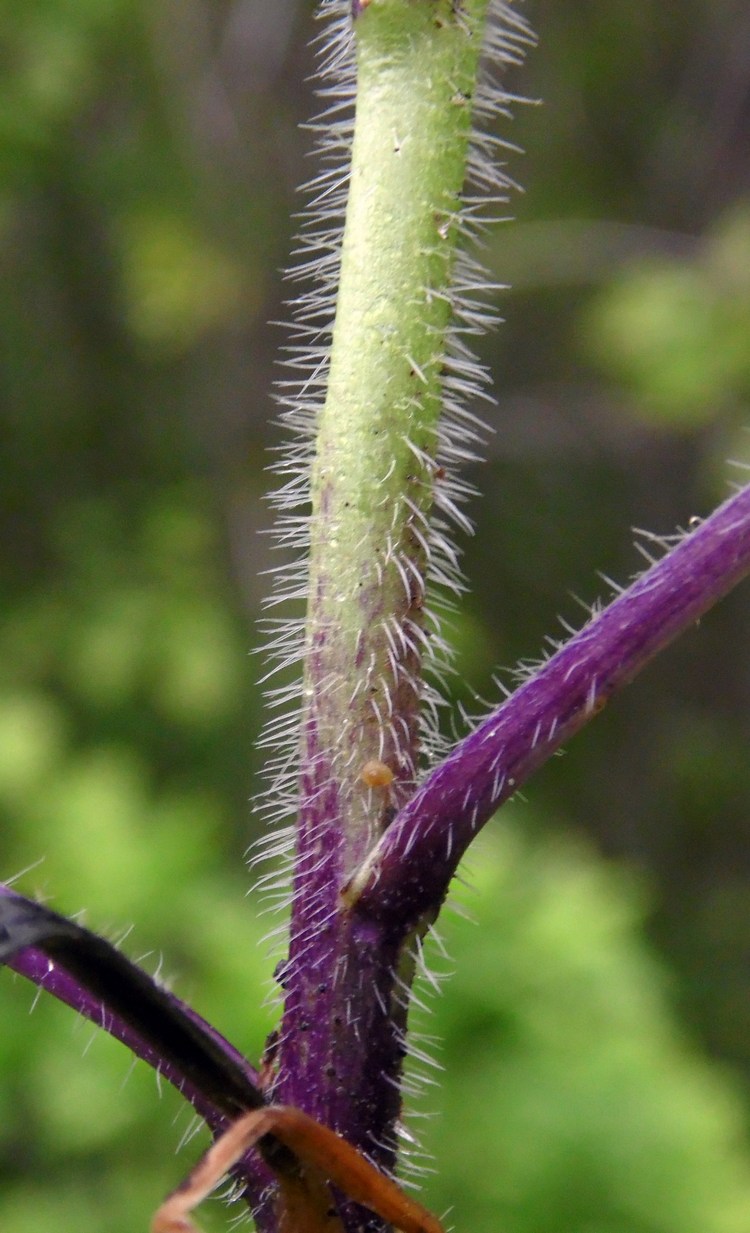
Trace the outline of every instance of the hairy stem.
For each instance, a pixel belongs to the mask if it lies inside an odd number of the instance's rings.
[[[356,117],[340,276],[326,397],[318,422],[311,486],[312,503],[299,808],[289,962],[285,967],[286,996],[275,1099],[294,1104],[339,1131],[385,1166],[393,1167],[405,1009],[394,990],[403,938],[355,921],[342,909],[340,890],[415,788],[423,652],[428,638],[423,606],[446,334],[451,317],[451,279],[468,151],[471,115],[488,0],[470,0],[458,7],[449,0],[371,0],[356,19],[357,67]]]
[[[423,609],[427,523],[431,503],[441,401],[441,370],[450,311],[450,281],[471,116],[468,102],[475,81],[486,3],[474,3],[462,23],[450,16],[451,4],[382,2],[372,4],[357,22],[357,110],[338,299],[326,399],[319,420],[311,488],[312,508],[303,747],[304,807],[315,826],[323,816],[340,840],[342,865],[353,867],[383,829],[384,793],[374,793],[361,778],[362,767],[375,759],[394,775],[392,793],[398,801],[414,785],[424,624]],[[316,799],[321,786],[329,798],[323,810]]]

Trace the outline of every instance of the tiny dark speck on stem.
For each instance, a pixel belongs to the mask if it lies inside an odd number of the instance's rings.
[[[273,975],[274,980],[278,983],[280,987],[285,988],[288,980],[290,966],[287,960],[280,960],[277,964],[274,970]]]

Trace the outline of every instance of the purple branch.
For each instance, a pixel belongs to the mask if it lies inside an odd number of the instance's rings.
[[[0,960],[113,1036],[175,1086],[216,1134],[244,1112],[264,1104],[255,1069],[214,1028],[104,939],[40,904],[0,884]],[[248,1199],[258,1202],[271,1176],[255,1153],[238,1167],[237,1173],[248,1186]]]
[[[440,907],[458,863],[475,835],[494,813],[551,755],[603,708],[612,694],[630,681],[654,655],[697,620],[750,571],[750,489],[741,490],[637,580],[550,658],[532,677],[458,745],[426,779],[347,887],[345,897],[357,916],[407,930]]]

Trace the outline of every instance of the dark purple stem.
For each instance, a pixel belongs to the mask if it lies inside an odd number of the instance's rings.
[[[304,805],[300,813],[289,959],[279,979],[287,987],[279,1050],[278,1077],[272,1093],[273,1100],[295,1105],[340,1133],[386,1171],[395,1167],[396,1143],[394,1128],[400,1109],[399,1079],[404,1054],[405,996],[398,998],[396,984],[402,933],[354,918],[342,909],[340,891],[347,877],[341,854],[341,811],[336,785],[327,780],[327,762],[323,753],[309,760],[302,775]],[[339,1207],[345,1228],[370,1233],[384,1229],[383,1221],[356,1205],[342,1200]],[[314,747],[314,720],[310,721],[310,745]],[[275,1226],[257,1223],[263,1233]]]
[[[465,738],[431,774],[400,813],[348,887],[347,896],[357,917],[405,932],[441,905],[456,867],[474,836],[493,814],[552,754],[582,727],[665,646],[697,620],[750,571],[750,490],[749,486],[736,494],[589,622],[502,705]]]
[[[223,1036],[187,1005],[170,993],[107,941],[4,885],[0,885],[0,961],[67,1005],[113,1036],[167,1079],[188,1100],[214,1133],[219,1133],[246,1110],[263,1104],[257,1072]],[[270,1173],[255,1152],[234,1171],[248,1188],[247,1199],[255,1206],[270,1183]]]

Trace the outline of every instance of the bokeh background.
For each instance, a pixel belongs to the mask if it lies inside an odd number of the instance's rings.
[[[124,942],[255,1058],[274,1019],[262,936],[272,924],[251,895],[243,855],[258,829],[247,802],[258,786],[262,708],[257,623],[269,565],[266,450],[280,441],[271,389],[287,290],[281,281],[300,203],[295,187],[311,174],[310,135],[297,128],[312,113],[311,0],[2,0],[0,99],[0,529],[0,875],[72,912]],[[461,1229],[484,1233],[743,1233],[750,1229],[750,628],[746,585],[654,665],[487,832],[442,932],[450,959],[433,954],[437,972],[456,972],[419,1026],[440,1065],[412,1123],[434,1157],[425,1198]],[[498,390],[486,463],[471,476],[482,491],[464,561],[473,587],[455,620],[456,702],[496,696],[491,671],[538,654],[544,639],[604,589],[596,570],[623,581],[639,567],[631,526],[667,533],[720,502],[750,448],[750,10],[744,0],[529,1],[541,44],[508,86],[545,103],[517,108],[507,136],[528,152],[510,157],[510,171],[527,189],[486,249],[492,278],[513,285],[500,304],[508,323],[480,346]],[[194,1158],[202,1138],[175,1156],[192,1123],[177,1097],[118,1047],[8,973],[0,974],[0,1226],[9,1233],[134,1233]],[[214,1202],[203,1221],[217,1231],[239,1213]]]

